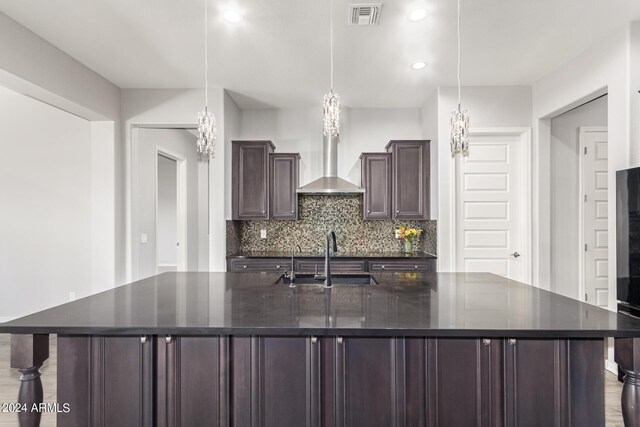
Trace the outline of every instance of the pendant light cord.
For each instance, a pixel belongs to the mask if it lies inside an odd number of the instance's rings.
[[[461,100],[461,82],[460,78],[461,60],[461,54],[460,31],[460,0],[458,0],[457,3],[457,48],[458,52],[457,65],[457,71],[458,93],[458,106],[460,106]]]
[[[208,106],[208,48],[208,0],[205,0],[205,26],[204,30],[205,36],[204,50],[205,74],[205,111]]]
[[[330,69],[331,67],[330,76],[331,81],[330,84],[331,88],[331,92],[333,92],[334,84],[334,73],[333,50],[333,0],[331,0],[330,3]]]

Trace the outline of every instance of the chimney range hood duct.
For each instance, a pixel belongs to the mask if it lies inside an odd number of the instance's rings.
[[[328,195],[351,194],[356,194],[365,193],[364,189],[353,184],[337,176],[337,137],[330,134],[323,137],[323,176],[296,190],[300,194],[323,194]]]

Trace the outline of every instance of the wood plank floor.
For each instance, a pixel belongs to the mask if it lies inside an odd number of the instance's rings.
[[[9,367],[10,361],[10,339],[8,334],[0,334],[0,404],[4,402],[15,402],[19,385],[20,374]],[[617,377],[605,370],[605,403],[606,427],[624,427],[620,410],[620,404],[621,384],[617,381]],[[56,384],[55,380],[57,352],[56,339],[53,335],[50,340],[50,357],[41,370],[45,397],[45,402],[56,403]],[[18,426],[16,414],[0,413],[0,427]],[[41,426],[46,427],[56,426],[55,414],[43,414]]]

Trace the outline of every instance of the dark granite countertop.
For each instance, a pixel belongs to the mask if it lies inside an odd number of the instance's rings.
[[[437,259],[436,255],[425,252],[416,252],[409,254],[402,252],[391,251],[387,252],[341,252],[339,251],[331,255],[332,258],[382,258],[405,259]],[[287,258],[291,257],[291,251],[243,251],[228,255],[227,258]],[[295,258],[324,258],[324,252],[303,252],[301,253],[295,252]]]
[[[187,335],[319,335],[485,337],[640,337],[640,321],[562,296],[487,273],[425,273],[411,272],[374,274],[377,285],[344,285],[325,290],[321,285],[299,285],[295,288],[275,283],[279,275],[268,273],[166,273],[59,306],[0,325],[0,333],[44,333],[112,335],[166,334]]]

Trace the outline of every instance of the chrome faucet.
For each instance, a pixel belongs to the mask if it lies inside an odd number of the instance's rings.
[[[291,249],[291,271],[288,277],[285,271],[285,277],[287,277],[290,281],[290,287],[295,287],[295,282],[296,278],[295,271],[295,258],[294,260],[295,249],[297,248],[300,253],[302,252],[301,246],[299,244],[295,244]]]
[[[318,281],[323,280],[325,288],[330,288],[332,287],[330,263],[331,251],[330,243],[333,242],[333,253],[337,252],[337,247],[336,236],[335,232],[332,230],[326,233],[325,240],[325,260],[324,275],[317,274],[317,266],[316,269],[316,273],[313,278]]]

